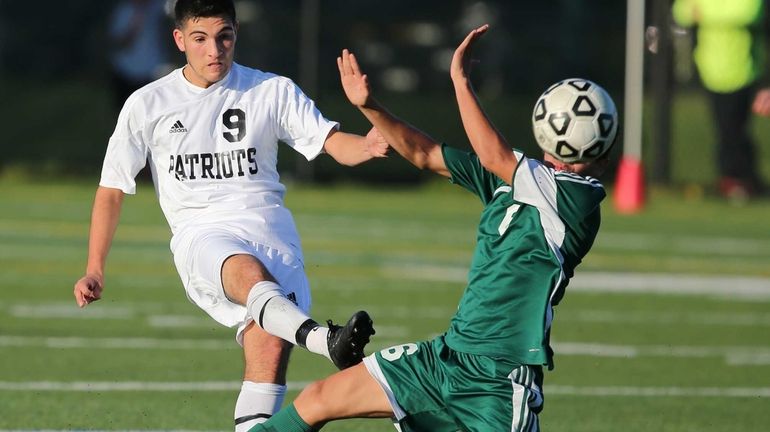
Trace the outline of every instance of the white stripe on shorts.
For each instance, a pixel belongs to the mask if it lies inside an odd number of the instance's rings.
[[[405,411],[400,406],[397,401],[388,382],[381,370],[375,356],[376,353],[373,353],[363,359],[363,361],[369,373],[380,385],[387,397],[394,413],[394,417],[396,421],[401,421],[406,415]]]
[[[536,432],[539,430],[537,418],[537,414],[530,409],[539,406],[542,402],[542,398],[537,388],[533,389],[533,385],[537,387],[533,379],[533,372],[528,366],[521,366],[511,372],[508,377],[511,381],[512,389],[512,419],[511,432]],[[530,406],[530,399],[533,399],[533,407]]]

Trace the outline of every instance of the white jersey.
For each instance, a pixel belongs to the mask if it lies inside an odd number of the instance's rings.
[[[101,186],[119,189],[128,194],[135,194],[135,177],[149,158],[156,191],[163,212],[174,235],[171,246],[189,231],[196,231],[210,225],[229,228],[249,239],[293,254],[302,260],[300,244],[292,216],[283,203],[285,188],[280,182],[277,170],[277,146],[280,139],[311,161],[321,152],[326,138],[338,124],[323,117],[314,104],[290,79],[234,64],[225,78],[204,90],[186,81],[180,68],[137,91],[125,103],[107,149],[100,181]]]

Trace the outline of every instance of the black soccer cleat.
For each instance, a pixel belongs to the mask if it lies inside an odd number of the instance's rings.
[[[364,356],[364,348],[370,340],[370,336],[375,334],[372,320],[366,311],[358,311],[352,316],[344,327],[333,324],[331,320],[326,321],[329,329],[327,340],[328,348],[331,359],[335,366],[342,370],[357,364],[361,362]]]

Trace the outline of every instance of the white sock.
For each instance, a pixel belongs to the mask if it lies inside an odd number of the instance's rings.
[[[276,282],[262,281],[254,285],[248,295],[246,306],[255,322],[268,333],[281,338],[293,344],[298,345],[296,338],[298,330],[305,324],[306,328],[318,325],[295,304],[284,296]],[[328,348],[326,340],[328,329],[323,327],[315,327],[309,331],[304,344],[309,351],[329,357]]]
[[[244,381],[236,403],[234,415],[235,423],[235,432],[245,432],[255,425],[267,421],[269,417],[280,409],[287,389],[285,385],[274,384],[270,383],[257,383],[249,381]]]
[[[327,338],[329,330],[328,328],[319,326],[309,332],[306,341],[306,348],[313,353],[324,355],[331,360],[328,349],[328,345]]]

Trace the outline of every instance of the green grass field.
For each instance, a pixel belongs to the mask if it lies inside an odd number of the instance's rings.
[[[631,216],[616,215],[607,199],[602,232],[558,309],[553,329],[557,368],[546,376],[546,407],[540,422],[546,431],[762,431],[770,425],[770,200],[735,208],[708,197],[654,190],[645,213]],[[232,410],[240,382],[241,358],[231,330],[218,327],[186,300],[168,250],[169,233],[150,187],[142,187],[137,196],[129,198],[110,258],[104,299],[82,311],[76,307],[70,291],[84,268],[93,183],[41,183],[1,180],[0,187],[0,430],[231,430]],[[463,289],[463,279],[471,254],[479,205],[472,195],[442,182],[404,188],[290,185],[286,203],[293,209],[301,233],[315,299],[313,316],[344,321],[357,308],[369,309],[379,329],[369,349],[433,337],[445,329]],[[304,383],[332,372],[334,368],[321,358],[296,350],[290,370],[290,400]],[[392,431],[388,420],[333,422],[324,431]]]

